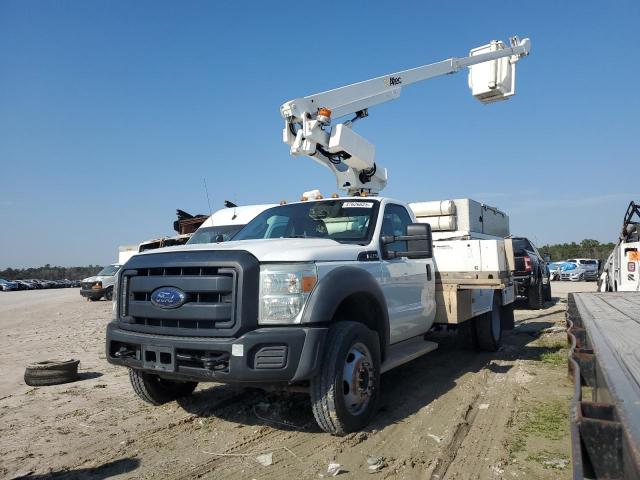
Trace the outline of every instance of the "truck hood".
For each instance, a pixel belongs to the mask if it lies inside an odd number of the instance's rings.
[[[297,262],[320,261],[355,261],[359,253],[367,250],[367,246],[340,243],[330,239],[312,238],[282,238],[276,239],[244,240],[210,244],[198,244],[168,247],[143,252],[139,255],[177,252],[182,251],[217,251],[242,250],[247,251],[256,257],[261,262]]]

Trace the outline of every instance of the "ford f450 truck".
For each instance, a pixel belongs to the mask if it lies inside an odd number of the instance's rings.
[[[431,224],[418,222],[409,204],[382,197],[348,197],[284,204],[263,211],[229,242],[171,247],[134,255],[119,271],[114,299],[114,317],[107,330],[106,347],[108,362],[128,367],[133,390],[145,401],[156,405],[190,394],[199,382],[225,382],[257,387],[308,390],[314,415],[320,428],[334,434],[344,434],[364,427],[376,410],[382,373],[437,348],[437,344],[424,337],[436,323],[459,327],[481,350],[494,351],[499,347],[503,329],[512,328],[514,291],[508,239],[473,239],[473,231],[457,239],[432,241]]]
[[[156,405],[191,393],[200,381],[236,383],[250,386],[307,389],[318,426],[333,434],[344,434],[364,427],[376,410],[382,373],[437,348],[437,344],[424,337],[436,323],[456,326],[483,350],[495,351],[499,346],[503,329],[513,326],[513,250],[508,235],[508,217],[477,202],[464,201],[405,203],[377,196],[387,183],[387,170],[375,162],[375,147],[351,128],[355,123],[369,116],[369,108],[398,98],[403,87],[469,68],[469,85],[475,98],[486,104],[510,98],[515,94],[515,62],[529,54],[530,40],[512,37],[508,44],[496,41],[471,50],[467,57],[449,59],[286,102],[279,109],[284,122],[281,139],[289,146],[291,155],[308,157],[331,170],[346,198],[321,199],[272,207],[259,214],[228,242],[164,248],[132,257],[119,272],[113,321],[108,325],[106,350],[109,362],[129,367],[133,389],[143,400]],[[432,223],[437,224],[438,240],[433,242]]]

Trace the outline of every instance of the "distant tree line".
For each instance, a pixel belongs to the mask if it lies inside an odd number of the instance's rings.
[[[20,279],[31,279],[54,280],[66,279],[73,280],[80,280],[94,275],[100,271],[103,267],[98,265],[93,265],[77,267],[67,267],[53,266],[47,264],[41,267],[20,269],[8,268],[0,271],[0,277],[7,280]]]
[[[615,246],[615,243],[600,243],[599,241],[591,239],[585,239],[578,243],[574,242],[568,243],[539,246],[538,248],[542,256],[549,255],[552,261],[559,261],[577,257],[582,258],[589,258],[598,259],[605,261]]]

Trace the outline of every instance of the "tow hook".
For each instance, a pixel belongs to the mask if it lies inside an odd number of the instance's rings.
[[[204,368],[211,370],[217,370],[226,368],[229,360],[229,356],[228,354],[213,356],[207,354],[201,358]]]
[[[135,350],[126,349],[125,347],[121,347],[118,351],[113,354],[117,358],[133,358],[137,355]]]

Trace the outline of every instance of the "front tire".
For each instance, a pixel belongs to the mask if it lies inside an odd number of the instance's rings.
[[[113,290],[114,289],[110,288],[105,292],[104,298],[108,301],[112,301],[113,297]]]
[[[328,341],[320,371],[310,382],[310,392],[313,414],[321,429],[334,435],[343,435],[361,429],[366,426],[376,411],[379,396],[380,372],[380,349],[378,335],[362,324],[354,322],[337,322],[328,331]]]
[[[197,382],[181,382],[163,379],[156,375],[133,369],[129,369],[129,373],[130,381],[134,391],[138,397],[147,403],[157,406],[192,394],[198,384]]]

